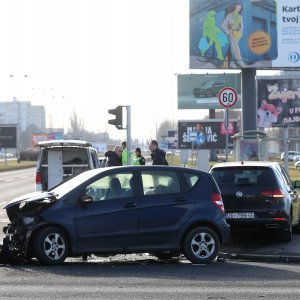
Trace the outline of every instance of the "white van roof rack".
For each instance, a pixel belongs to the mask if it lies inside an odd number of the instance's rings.
[[[37,146],[42,147],[47,147],[64,146],[77,146],[88,147],[92,146],[92,144],[86,141],[78,140],[64,140],[60,139],[62,140],[54,140],[42,141],[37,143]]]

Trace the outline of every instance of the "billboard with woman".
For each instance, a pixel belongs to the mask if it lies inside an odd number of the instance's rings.
[[[190,0],[190,68],[195,69],[208,69],[212,68],[223,69],[230,69],[253,68],[261,69],[284,68],[300,68],[300,44],[299,33],[300,29],[299,14],[299,0],[214,0],[210,1],[204,0]]]

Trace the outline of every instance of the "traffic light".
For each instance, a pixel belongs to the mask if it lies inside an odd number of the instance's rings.
[[[115,119],[112,119],[108,120],[108,123],[117,127],[117,129],[123,129],[123,112],[123,108],[122,106],[118,106],[114,109],[109,109],[108,112],[110,114],[115,115]]]

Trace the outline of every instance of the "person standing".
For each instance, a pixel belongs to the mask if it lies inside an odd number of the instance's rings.
[[[135,156],[133,160],[133,163],[131,164],[136,165],[145,165],[145,158],[142,156],[141,151],[141,150],[138,146],[135,150]]]
[[[109,150],[110,151],[105,152],[104,157],[105,155],[105,165],[106,167],[117,166],[122,166],[122,153],[123,151],[122,146],[116,145],[113,151]]]
[[[230,63],[235,63],[240,67],[244,67],[246,66],[241,55],[239,44],[240,39],[242,38],[243,32],[243,19],[241,14],[242,10],[242,3],[236,2],[228,8],[227,14],[221,26],[227,35],[229,43],[229,47],[224,61],[226,67],[230,67]]]
[[[122,156],[122,165],[126,166],[127,164],[127,142],[125,141],[124,140],[121,144],[123,149]],[[134,156],[133,158],[133,154],[131,151],[130,156],[130,161],[131,165],[133,161]]]
[[[166,157],[166,153],[164,150],[160,149],[159,150],[158,144],[156,140],[152,140],[149,145],[149,149],[151,152],[151,157],[153,162],[152,165],[168,165],[168,163],[165,157]]]

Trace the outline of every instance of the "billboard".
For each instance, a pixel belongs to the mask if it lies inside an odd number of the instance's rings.
[[[238,94],[238,101],[233,108],[241,108],[241,73],[228,73],[226,74],[201,74],[179,75],[177,76],[178,92],[178,109],[220,109],[224,108],[220,104],[218,98],[218,94],[221,89],[225,87],[231,87],[235,89]]]
[[[168,134],[167,138],[168,142],[168,148],[169,150],[176,149],[177,149],[178,145],[178,134],[177,130],[168,130]]]
[[[257,128],[265,128],[287,126],[298,127],[300,124],[300,78],[290,78],[283,76],[275,76],[271,77],[257,77]]]
[[[300,67],[299,10],[299,0],[242,0],[238,1],[232,0],[190,0],[190,69],[229,69],[252,68],[260,69],[285,68],[296,68]]]
[[[61,132],[57,132],[53,133],[33,133],[32,135],[31,142],[32,148],[36,147],[38,143],[39,142],[43,141],[54,140],[63,139],[64,137],[63,133]]]
[[[201,150],[206,149],[226,149],[226,132],[224,122],[220,120],[201,120],[199,121],[178,121],[178,149],[197,149]],[[229,121],[228,132],[230,136],[236,134],[236,122],[232,121]]]
[[[0,126],[0,148],[17,148],[17,130],[16,126],[11,127],[9,126]]]

